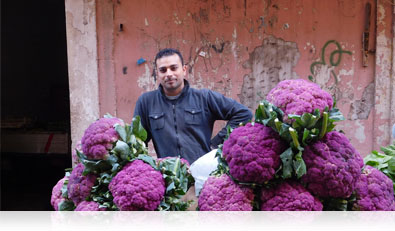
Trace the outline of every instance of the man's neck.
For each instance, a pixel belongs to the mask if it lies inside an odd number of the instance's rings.
[[[170,100],[174,100],[178,99],[181,94],[180,92],[178,95],[173,95],[175,96],[171,95],[165,95],[166,98]]]

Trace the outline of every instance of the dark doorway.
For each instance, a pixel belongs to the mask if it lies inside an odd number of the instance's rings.
[[[64,0],[50,0],[38,1],[23,0],[19,1],[3,0],[1,4],[1,210],[37,211],[42,210],[52,210],[50,203],[51,190],[58,180],[64,176],[64,168],[71,167],[70,140],[70,111],[66,39],[66,25]]]

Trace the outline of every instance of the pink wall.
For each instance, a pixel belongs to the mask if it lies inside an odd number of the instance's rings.
[[[168,0],[158,1],[120,0],[116,1],[98,0],[96,4],[97,16],[97,24],[100,106],[100,114],[111,113],[130,123],[137,98],[141,93],[157,88],[152,76],[152,65],[154,56],[158,50],[167,47],[177,47],[183,54],[189,70],[188,79],[193,87],[213,89],[233,98],[255,110],[258,101],[264,98],[268,91],[281,80],[295,78],[307,79],[311,75],[313,80],[336,97],[338,106],[348,121],[338,124],[338,129],[343,129],[355,147],[365,156],[373,149],[389,143],[390,100],[379,95],[376,77],[379,72],[385,84],[380,87],[380,94],[391,95],[393,88],[390,76],[392,57],[387,55],[392,43],[392,6],[385,1],[381,1],[377,8],[375,0],[347,0],[327,1],[305,0],[248,0],[242,1],[220,0]],[[369,49],[378,51],[382,57],[378,60],[374,54],[369,54],[367,68],[362,66],[362,37],[365,21],[365,3],[371,3],[372,7]],[[141,58],[146,59],[145,63],[138,65],[136,61]],[[384,41],[376,41],[379,34]]]

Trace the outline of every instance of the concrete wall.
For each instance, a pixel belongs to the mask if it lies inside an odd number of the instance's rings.
[[[90,22],[81,29],[68,19],[68,27],[87,30],[86,33],[71,35],[69,45],[71,50],[78,50],[79,43],[89,47],[90,55],[94,53],[93,42],[83,41],[84,36],[97,36],[97,67],[97,75],[85,73],[85,78],[98,80],[98,96],[92,93],[92,98],[99,99],[96,105],[99,109],[99,113],[91,108],[91,115],[102,115],[108,112],[130,122],[132,118],[135,102],[141,93],[157,88],[152,74],[153,57],[158,50],[167,47],[174,47],[180,49],[188,66],[188,79],[193,87],[213,89],[233,98],[246,105],[254,111],[259,100],[263,99],[270,89],[282,80],[296,78],[310,79],[333,94],[337,101],[337,105],[347,119],[336,128],[344,130],[354,146],[365,156],[373,149],[389,144],[391,123],[394,123],[394,107],[393,56],[393,8],[389,1],[359,0],[318,1],[312,0],[189,0],[140,1],[136,0],[96,0],[96,31],[86,29]],[[76,14],[80,14],[80,23],[94,14],[80,9],[81,4],[93,11],[92,1],[66,1],[67,17],[77,18]],[[363,65],[362,38],[366,20],[365,7],[367,2],[371,4],[369,48],[366,65]],[[74,62],[80,56],[90,58],[87,63],[96,61],[94,56],[87,57],[83,49],[68,59],[75,64],[69,65],[71,70],[84,68],[86,63]],[[71,115],[81,115],[81,108],[73,108],[73,99]],[[72,128],[76,124],[87,123],[72,116]],[[76,97],[75,103],[89,100]],[[147,61],[138,65],[138,59],[143,59]],[[75,84],[89,84],[71,80]],[[218,122],[216,129],[224,124]],[[80,130],[84,126],[77,125]]]
[[[72,148],[76,148],[76,143],[82,138],[84,130],[94,121],[100,117],[99,110],[99,85],[98,76],[97,53],[96,24],[96,4],[94,0],[85,0],[81,1],[69,0],[65,0],[66,18],[67,49],[69,73],[70,103],[70,113]]]

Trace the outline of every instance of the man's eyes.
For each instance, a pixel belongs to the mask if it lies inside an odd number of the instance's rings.
[[[174,65],[167,67],[160,67],[159,70],[161,73],[166,73],[168,68],[172,71],[176,71],[178,68],[178,66]]]

